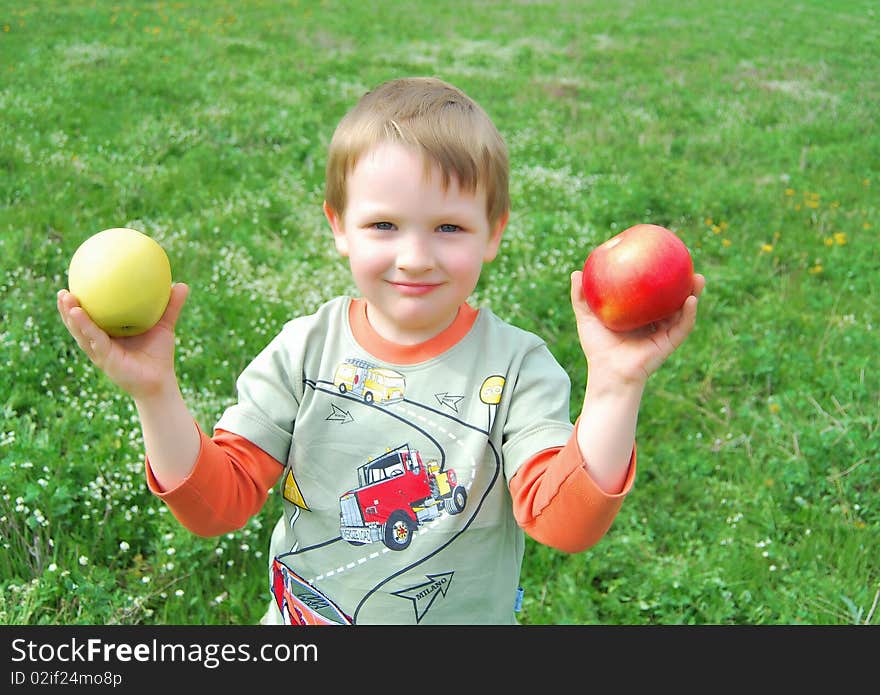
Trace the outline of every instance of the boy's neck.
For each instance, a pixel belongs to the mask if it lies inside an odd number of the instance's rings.
[[[479,312],[467,303],[461,305],[455,318],[450,325],[438,334],[422,342],[410,345],[403,345],[387,339],[380,335],[370,323],[367,313],[367,302],[362,298],[351,299],[348,315],[350,327],[357,342],[375,357],[398,364],[413,364],[425,361],[445,352],[461,340],[471,328]]]

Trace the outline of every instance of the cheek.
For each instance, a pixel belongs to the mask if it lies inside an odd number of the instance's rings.
[[[388,265],[387,259],[376,248],[366,249],[358,249],[354,248],[349,256],[349,264],[353,275],[357,278],[368,278],[383,273],[386,269]]]
[[[475,248],[464,248],[451,255],[447,259],[447,270],[462,280],[466,280],[476,282],[481,272],[483,257],[483,250]]]

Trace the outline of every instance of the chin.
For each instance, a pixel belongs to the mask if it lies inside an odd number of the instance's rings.
[[[451,309],[435,309],[427,305],[423,297],[397,299],[392,305],[373,305],[375,310],[379,312],[384,320],[386,330],[382,331],[372,319],[373,326],[381,335],[392,331],[399,337],[395,339],[389,337],[392,341],[412,344],[430,339],[444,330],[454,321],[457,315],[459,304]]]

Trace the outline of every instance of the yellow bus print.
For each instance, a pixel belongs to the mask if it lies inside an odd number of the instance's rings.
[[[403,400],[405,388],[405,377],[392,369],[379,367],[365,360],[349,359],[339,365],[336,370],[334,377],[334,385],[340,393],[351,393],[362,398],[367,403],[379,403],[388,404]]]

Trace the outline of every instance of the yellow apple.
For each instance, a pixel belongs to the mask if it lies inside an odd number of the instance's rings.
[[[72,256],[68,271],[69,290],[78,300],[81,306],[95,323],[112,337],[132,336],[146,332],[158,322],[167,307],[171,290],[171,267],[165,251],[154,239],[136,230],[125,228],[111,228],[94,234],[81,244]]]

